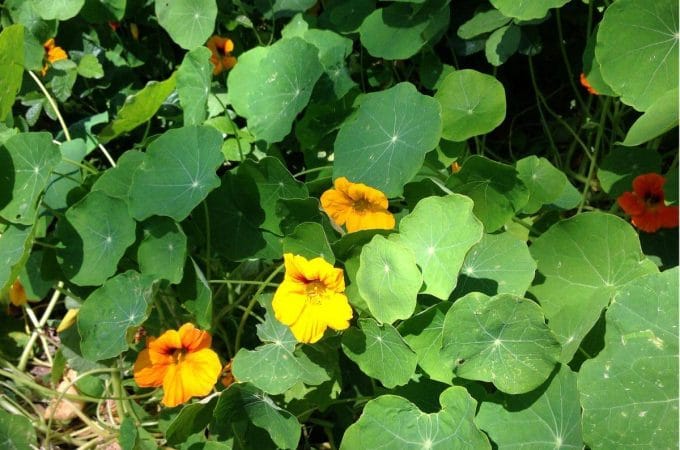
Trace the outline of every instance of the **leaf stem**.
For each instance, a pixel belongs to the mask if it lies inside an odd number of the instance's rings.
[[[71,141],[71,136],[67,126],[60,112],[56,102],[42,82],[32,71],[28,70],[28,74],[31,76],[47,99],[50,105],[54,110],[63,132],[65,137],[67,141]]]
[[[42,317],[38,324],[34,329],[29,339],[24,348],[17,367],[20,371],[24,371],[28,362],[29,357],[32,351],[33,346],[40,335],[42,331],[41,330],[47,322],[51,314],[59,299],[60,293],[60,288],[63,288],[63,282],[60,281],[54,291],[52,296]]]
[[[587,196],[590,189],[597,164],[601,141],[604,134],[604,124],[611,101],[611,97],[606,97],[604,103],[600,117],[600,119],[594,145],[593,153],[591,158],[585,185],[582,194],[582,198],[576,214],[581,213],[585,205]]]

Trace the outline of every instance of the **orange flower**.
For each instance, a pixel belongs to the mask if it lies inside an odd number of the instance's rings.
[[[334,188],[324,192],[320,198],[322,207],[339,226],[345,224],[348,232],[352,232],[367,229],[392,229],[395,225],[394,216],[388,210],[388,199],[382,192],[378,190],[361,183],[352,183],[343,176],[334,181]]]
[[[276,319],[289,327],[297,340],[306,343],[314,343],[321,339],[325,331],[329,327],[336,330],[343,330],[349,327],[349,321],[352,317],[353,313],[347,298],[344,294],[345,286],[342,269],[335,268],[321,257],[308,260],[302,256],[284,253],[285,275],[274,296],[272,304]]]
[[[41,75],[45,76],[49,66],[55,62],[61,60],[68,59],[67,53],[60,47],[55,45],[55,42],[53,38],[49,38],[43,45],[45,53],[45,57],[46,61],[41,71]]]
[[[632,215],[632,224],[644,232],[654,232],[661,228],[671,228],[678,227],[679,219],[678,215],[679,211],[678,206],[667,206],[664,201],[664,195],[663,186],[666,180],[663,176],[655,173],[651,173],[641,175],[635,178],[633,182],[633,192],[625,192],[618,199],[618,203],[626,214]]]
[[[27,303],[27,296],[24,287],[18,279],[13,282],[10,288],[9,293],[9,298],[11,303],[15,306],[19,307]]]
[[[590,94],[595,95],[599,95],[599,93],[591,86],[586,77],[583,71],[580,75],[580,82],[581,84]]]
[[[212,51],[211,61],[214,66],[213,75],[217,75],[223,71],[231,69],[235,65],[237,61],[235,57],[230,55],[234,48],[234,42],[230,39],[215,35],[207,41],[206,46]]]
[[[147,348],[140,352],[133,368],[135,381],[141,387],[156,387],[163,386],[164,394],[162,402],[165,406],[173,407],[185,402],[195,396],[205,396],[212,390],[222,369],[219,359],[216,353],[209,348],[211,344],[211,337],[209,333],[196,329],[192,323],[186,323],[177,330],[168,330],[158,338],[149,337],[147,341]]]
[[[221,382],[223,386],[228,387],[236,381],[232,371],[232,361],[234,360],[230,360],[224,367],[222,370],[221,377]]]

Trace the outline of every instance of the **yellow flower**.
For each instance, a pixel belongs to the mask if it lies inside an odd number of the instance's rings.
[[[347,231],[351,232],[368,229],[392,229],[395,225],[394,216],[388,210],[388,199],[382,192],[378,190],[361,183],[352,183],[343,176],[334,181],[334,188],[328,190],[323,193],[320,200],[322,207],[338,225],[346,225]]]
[[[231,39],[215,35],[207,41],[206,46],[212,51],[211,61],[214,66],[212,74],[217,75],[223,71],[230,69],[235,65],[237,61],[235,57],[231,55],[235,45]]]
[[[216,353],[209,348],[211,344],[211,337],[209,333],[196,329],[192,323],[186,323],[178,330],[168,330],[157,339],[152,337],[148,339],[146,349],[140,352],[133,368],[135,381],[141,387],[156,387],[163,386],[164,394],[162,402],[165,406],[173,407],[185,402],[195,396],[204,396],[210,393],[222,369],[219,359]]]
[[[60,47],[55,45],[55,42],[53,38],[49,38],[43,45],[45,53],[45,57],[46,61],[41,71],[41,75],[44,76],[47,71],[49,66],[55,62],[61,60],[68,59],[67,53]]]
[[[342,269],[336,268],[320,257],[309,260],[301,256],[288,253],[284,255],[285,273],[284,279],[278,288],[274,296],[272,306],[277,320],[290,327],[293,334],[298,341],[306,343],[314,343],[321,339],[327,327],[337,330],[343,330],[349,327],[349,322],[353,314],[347,298],[344,294],[345,286]]]
[[[19,307],[27,303],[27,296],[24,288],[20,281],[17,278],[10,287],[9,292],[9,298],[11,303],[15,306]]]

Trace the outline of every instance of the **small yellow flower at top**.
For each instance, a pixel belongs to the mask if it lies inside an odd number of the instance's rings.
[[[231,39],[215,35],[207,41],[206,46],[212,51],[211,61],[214,67],[213,70],[213,75],[218,75],[223,71],[231,69],[236,64],[237,60],[231,53],[234,49],[234,44]]]
[[[141,387],[156,387],[163,386],[164,393],[162,403],[168,407],[173,407],[185,402],[195,396],[205,396],[212,390],[222,370],[222,366],[216,353],[210,349],[211,341],[211,335],[194,327],[192,323],[186,323],[177,330],[168,330],[157,338],[151,337],[147,339],[147,348],[141,351],[138,356],[133,369],[135,382]]]
[[[45,76],[50,65],[57,61],[61,60],[68,59],[67,53],[60,47],[55,45],[55,42],[53,38],[49,38],[43,45],[45,53],[45,62],[43,67],[41,71],[41,75]]]
[[[272,304],[276,319],[289,327],[297,340],[304,343],[314,343],[319,341],[328,327],[337,330],[347,329],[353,314],[347,298],[344,294],[345,286],[342,269],[335,268],[321,257],[308,260],[302,256],[285,253],[284,257],[285,275],[274,296]]]
[[[27,302],[27,296],[24,288],[20,281],[17,278],[10,287],[9,292],[9,298],[11,303],[15,306],[19,307],[25,305]]]
[[[343,176],[334,181],[334,188],[328,190],[323,193],[320,199],[322,207],[335,223],[346,226],[348,232],[370,229],[393,229],[395,225],[394,216],[388,210],[388,200],[384,193],[378,190],[361,183],[352,183]]]

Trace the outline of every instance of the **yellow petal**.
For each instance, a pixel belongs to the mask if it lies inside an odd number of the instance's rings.
[[[327,327],[326,321],[322,315],[321,307],[314,305],[307,305],[303,312],[295,323],[290,326],[292,333],[299,342],[308,343],[314,343],[321,339]]]
[[[272,303],[272,307],[274,311],[276,319],[286,325],[290,325],[296,321],[300,315],[304,307],[307,298],[304,287],[292,281],[285,280],[278,288],[274,296]]]
[[[77,318],[78,313],[80,308],[76,308],[74,309],[69,309],[64,316],[57,328],[57,332],[60,333],[62,332],[74,324]]]
[[[216,353],[210,349],[203,349],[196,352],[187,353],[178,364],[169,366],[168,370],[163,380],[164,395],[162,401],[165,406],[173,407],[185,402],[195,396],[204,396],[209,394],[216,382],[222,367]]]
[[[134,365],[133,370],[135,382],[141,387],[157,387],[162,385],[165,376],[168,369],[169,365],[154,365],[149,356],[149,350],[145,349],[140,352]]]
[[[329,327],[338,330],[343,330],[349,328],[349,320],[351,320],[353,313],[347,298],[344,294],[333,294],[323,301],[323,311],[326,322]]]

